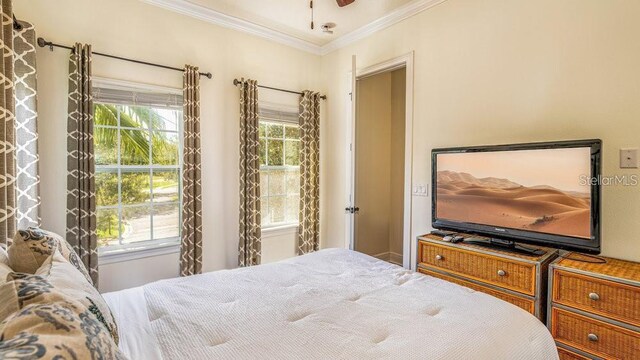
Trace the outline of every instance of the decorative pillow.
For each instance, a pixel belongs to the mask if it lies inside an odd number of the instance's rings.
[[[42,235],[42,234],[29,228],[28,230],[19,230],[15,235],[12,244],[8,247],[9,264],[12,269],[17,272],[34,274],[51,255],[58,246],[56,239]]]
[[[59,235],[36,227],[30,227],[25,230],[20,230],[15,234],[13,242],[9,249],[9,263],[14,271],[33,274],[39,269],[54,251],[57,248],[66,260],[77,268],[90,283],[94,284],[86,268],[78,255],[67,241]]]
[[[19,273],[13,273],[9,276],[13,280],[0,286],[0,298],[3,304],[3,312],[7,307],[16,310],[0,324],[0,359],[92,359],[117,360],[126,358],[119,350],[109,333],[99,319],[89,308],[59,292],[42,276]]]
[[[7,282],[0,286],[0,301],[3,305],[0,309],[0,320],[6,319],[18,311],[23,307],[30,304],[35,301],[44,302],[49,301],[49,295],[52,291],[52,286],[43,276],[21,273],[11,272],[7,277]]]
[[[61,293],[68,297],[81,303],[96,314],[105,327],[112,336],[114,341],[118,344],[118,332],[116,323],[110,309],[102,297],[93,285],[87,281],[83,275],[70,263],[64,258],[60,251],[55,251],[53,255],[48,259],[36,273],[36,274],[46,279],[51,286]]]

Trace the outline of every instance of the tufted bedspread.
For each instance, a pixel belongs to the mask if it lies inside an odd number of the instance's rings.
[[[431,277],[422,275],[353,251],[338,249],[329,249],[275,263],[248,268],[213,272],[195,276],[160,281],[137,288],[106,294],[106,298],[118,322],[122,349],[132,359],[425,359],[467,359],[554,360],[558,358],[553,339],[542,323],[517,307],[485,294]]]

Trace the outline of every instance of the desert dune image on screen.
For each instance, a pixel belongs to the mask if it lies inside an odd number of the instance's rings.
[[[437,155],[437,193],[436,214],[438,219],[478,224],[589,239],[590,235],[590,188],[584,179],[590,176],[590,148],[568,148],[566,149],[551,149],[460,153],[446,153]]]

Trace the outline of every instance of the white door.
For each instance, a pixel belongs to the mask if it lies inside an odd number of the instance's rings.
[[[356,82],[357,78],[356,67],[356,55],[352,55],[352,65],[349,77],[350,85],[348,114],[346,115],[350,121],[348,122],[351,126],[347,132],[347,141],[348,147],[347,152],[348,156],[347,167],[347,174],[348,194],[345,211],[347,219],[346,224],[346,237],[349,249],[355,250],[355,216],[356,208],[354,195],[355,191],[355,130],[356,108]]]

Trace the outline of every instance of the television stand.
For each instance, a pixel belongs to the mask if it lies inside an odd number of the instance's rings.
[[[544,322],[546,318],[545,312],[547,301],[546,292],[547,284],[548,266],[558,255],[558,250],[544,247],[537,249],[543,251],[544,255],[535,255],[515,253],[503,246],[497,247],[493,246],[487,247],[466,242],[451,242],[443,240],[443,236],[432,234],[426,234],[418,238],[417,259],[417,271],[427,275],[467,287],[474,290],[485,293],[511,303],[534,315]],[[468,239],[484,240],[483,244],[487,243],[489,239],[482,239],[479,235],[469,234],[459,234]]]
[[[492,238],[482,238],[470,237],[465,239],[462,241],[466,244],[481,246],[489,248],[493,248],[508,252],[516,253],[525,255],[540,256],[546,253],[544,250],[527,247],[509,240],[505,240]]]

